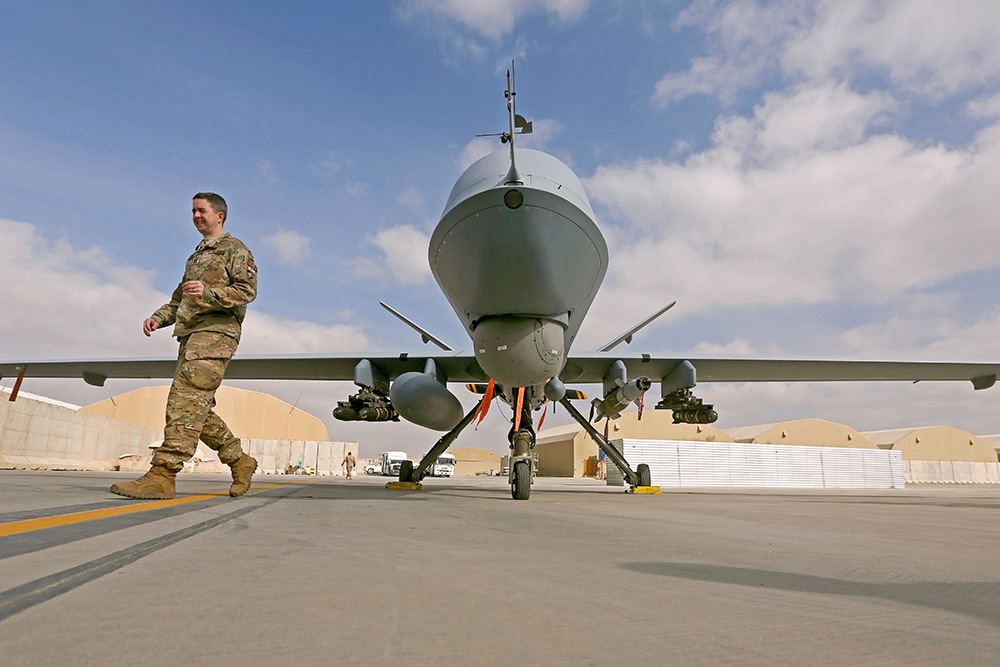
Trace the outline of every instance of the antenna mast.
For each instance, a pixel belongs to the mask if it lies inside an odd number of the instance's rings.
[[[515,164],[514,134],[527,134],[532,133],[532,122],[527,121],[522,117],[516,114],[515,109],[514,63],[512,60],[511,67],[507,72],[507,88],[504,94],[507,101],[508,115],[509,119],[508,131],[500,133],[477,134],[476,137],[499,136],[502,143],[510,143],[510,167],[505,179],[505,185],[524,185]]]
[[[522,185],[523,183],[517,170],[515,164],[514,139],[515,107],[514,100],[516,93],[514,87],[514,79],[513,75],[514,63],[512,60],[511,69],[507,71],[507,88],[505,95],[507,102],[509,121],[509,130],[506,138],[510,145],[510,160],[511,164],[505,181],[505,185]]]

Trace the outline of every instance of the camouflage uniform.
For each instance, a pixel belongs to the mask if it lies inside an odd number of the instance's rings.
[[[348,453],[343,460],[342,464],[346,469],[346,476],[349,480],[352,476],[352,472],[356,465],[356,458],[350,453]]]
[[[174,324],[174,335],[180,343],[177,367],[167,402],[163,444],[153,454],[152,465],[177,471],[194,455],[199,439],[216,451],[222,463],[233,464],[243,455],[239,440],[214,411],[216,391],[220,385],[226,368],[237,347],[247,306],[256,296],[256,268],[251,252],[243,243],[225,232],[221,237],[204,239],[187,261],[183,278],[168,302],[150,317],[161,327]],[[184,294],[181,284],[197,279],[205,285],[204,294],[199,297]]]

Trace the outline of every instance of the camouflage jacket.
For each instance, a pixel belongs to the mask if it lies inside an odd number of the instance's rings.
[[[239,340],[247,306],[256,297],[257,283],[257,271],[252,254],[242,242],[225,232],[221,237],[203,240],[187,260],[183,278],[174,291],[170,301],[152,314],[151,318],[161,326],[175,325],[173,335],[179,338],[195,332],[218,332]],[[205,285],[204,296],[197,297],[184,294],[181,285],[189,280],[199,280]]]

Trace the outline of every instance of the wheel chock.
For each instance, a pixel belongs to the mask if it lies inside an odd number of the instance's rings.
[[[422,485],[421,483],[393,481],[386,484],[386,489],[409,490],[422,490]]]
[[[634,493],[641,494],[645,494],[660,495],[662,489],[658,486],[636,486],[634,492]]]

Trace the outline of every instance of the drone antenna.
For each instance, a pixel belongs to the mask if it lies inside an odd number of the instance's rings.
[[[507,134],[507,140],[510,145],[510,160],[511,164],[505,180],[505,185],[522,185],[523,183],[517,170],[515,163],[514,140],[515,106],[515,98],[516,94],[514,86],[514,77],[513,73],[514,63],[512,59],[511,69],[507,71],[507,89],[505,93],[507,103],[509,122],[509,130]]]
[[[515,163],[514,134],[527,134],[532,133],[532,122],[527,121],[515,111],[515,100],[514,61],[512,60],[511,67],[507,72],[507,88],[504,94],[507,101],[508,115],[508,131],[500,133],[477,134],[476,137],[499,136],[502,143],[510,143],[510,167],[505,179],[505,185],[524,185]]]

